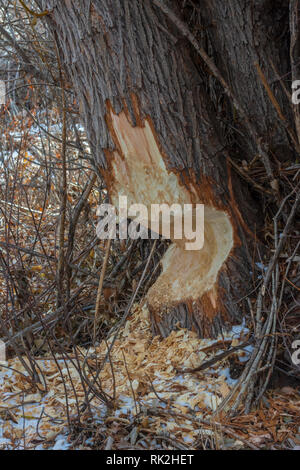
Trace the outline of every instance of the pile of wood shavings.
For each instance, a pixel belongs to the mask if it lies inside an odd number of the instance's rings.
[[[242,340],[245,332],[242,328],[215,340],[199,339],[195,333],[184,329],[173,331],[167,339],[152,338],[149,320],[149,314],[146,308],[135,307],[132,314],[121,331],[110,354],[110,361],[106,363],[100,375],[101,384],[104,391],[115,398],[114,409],[108,412],[103,404],[98,398],[93,398],[91,404],[99,423],[104,424],[107,420],[120,419],[130,423],[136,421],[137,417],[148,415],[147,419],[142,419],[142,426],[157,434],[163,433],[188,445],[192,444],[199,436],[199,424],[197,420],[212,412],[229,392],[233,382],[230,378],[226,362],[216,364],[213,368],[193,374],[179,374],[176,369],[197,367],[212,356],[210,345],[224,340],[228,343]],[[31,384],[25,376],[17,373],[10,369],[1,368],[0,393],[0,447],[21,448],[31,448],[51,442],[66,432],[67,416],[65,393],[66,386],[68,394],[68,408],[70,416],[75,416],[78,410],[77,403],[82,403],[84,396],[82,385],[75,362],[70,361],[66,364],[64,360],[57,358],[59,368],[53,359],[40,358],[39,363],[47,383],[47,392],[32,388]],[[113,339],[113,335],[108,341],[103,343],[95,350],[78,349],[83,358],[88,355],[86,371],[88,377],[92,382],[95,365],[101,363],[107,352],[107,348]],[[13,359],[8,362],[7,366],[27,375],[18,359]]]
[[[184,413],[194,410],[200,412],[207,409],[214,410],[221,401],[230,391],[231,380],[227,380],[228,376],[228,368],[224,369],[224,362],[201,373],[180,375],[176,370],[188,368],[195,368],[212,356],[205,349],[223,339],[228,342],[230,334],[215,340],[199,339],[194,332],[184,329],[175,330],[165,339],[151,337],[148,312],[146,308],[139,309],[137,308],[121,333],[114,346],[111,356],[117,395],[122,402],[122,397],[131,397],[139,405],[155,403],[161,398],[161,402],[169,405]],[[101,373],[101,379],[104,390],[111,395],[113,386],[111,366],[108,362]],[[107,351],[107,344],[102,344],[97,350],[98,356],[104,357]],[[237,339],[231,338],[235,345]]]

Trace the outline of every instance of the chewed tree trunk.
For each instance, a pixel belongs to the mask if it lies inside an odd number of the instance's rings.
[[[183,245],[173,240],[162,261],[162,273],[147,293],[147,301],[155,332],[165,336],[179,323],[184,327],[193,328],[201,335],[215,335],[225,326],[241,319],[242,311],[239,301],[249,286],[251,257],[248,251],[259,216],[246,184],[239,179],[229,163],[235,156],[227,154],[223,128],[215,105],[208,90],[207,83],[212,77],[174,23],[151,0],[93,0],[89,1],[67,0],[63,2],[44,1],[41,5],[51,11],[50,21],[58,39],[62,62],[77,91],[83,119],[93,154],[106,182],[112,202],[117,205],[119,195],[128,196],[128,204],[143,203],[148,207],[152,204],[205,204],[205,240],[203,249],[198,251],[186,251]],[[220,46],[220,66],[228,73],[227,79],[234,84],[233,91],[238,90],[239,66],[229,61],[231,54],[226,38],[228,31],[222,22],[231,23],[234,19],[232,8],[233,2],[229,1],[231,8],[217,9],[216,24],[213,31],[216,47]],[[206,1],[203,11],[205,23],[212,20],[211,3]],[[253,158],[253,132],[248,139],[245,158]],[[276,133],[276,145],[286,145],[286,136]],[[258,136],[266,130],[267,121],[254,129]],[[238,97],[243,107],[247,106],[245,94]],[[259,91],[267,104],[268,97],[260,87]],[[234,0],[240,6],[247,2]],[[253,101],[250,115],[255,113]],[[234,112],[227,103],[227,112]],[[268,111],[259,109],[259,116]]]

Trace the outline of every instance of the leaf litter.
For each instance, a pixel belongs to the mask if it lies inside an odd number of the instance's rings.
[[[184,329],[175,330],[166,338],[152,337],[147,307],[136,307],[120,332],[108,359],[99,374],[102,390],[115,399],[110,409],[97,397],[92,398],[91,407],[98,426],[104,436],[104,441],[115,448],[147,448],[162,439],[180,445],[184,448],[194,448],[204,436],[211,436],[215,443],[223,439],[223,445],[245,446],[238,438],[224,440],[224,433],[209,425],[207,420],[230,391],[236,381],[230,377],[227,359],[204,371],[182,375],[177,370],[183,368],[195,368],[215,355],[213,345],[242,343],[248,331],[246,327],[235,327],[222,338],[211,340],[198,338],[195,332]],[[46,359],[40,357],[39,364],[46,382],[47,390],[34,388],[29,382],[24,369],[16,357],[1,367],[0,388],[0,448],[7,449],[23,448],[28,449],[66,449],[72,447],[72,436],[69,431],[67,416],[76,416],[78,409],[78,401],[83,401],[85,396],[80,376],[74,362],[70,361],[66,364],[62,358]],[[299,416],[300,397],[290,394],[281,399],[269,399],[268,408],[260,413],[254,412],[253,417],[241,415],[231,419],[218,416],[218,422],[235,430],[240,438],[258,446],[268,443],[282,442],[291,432],[291,426],[283,420],[282,403],[288,416],[294,417],[292,431],[296,432],[295,416]],[[77,348],[88,365],[87,377],[92,382],[95,371],[106,355],[114,334],[94,349]],[[93,447],[93,439],[88,439],[83,448]],[[294,444],[298,446],[300,442],[293,434]],[[245,360],[246,352],[241,352],[241,359]],[[250,426],[246,427],[245,418]]]

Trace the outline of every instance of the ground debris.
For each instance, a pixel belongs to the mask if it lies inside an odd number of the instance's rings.
[[[229,367],[226,360],[203,372],[182,375],[176,371],[180,367],[196,367],[214,355],[213,343],[218,343],[223,340],[225,349],[231,344],[243,341],[249,331],[244,327],[235,327],[221,340],[198,339],[194,332],[182,329],[172,332],[168,338],[151,337],[147,307],[135,307],[132,314],[121,331],[110,354],[110,359],[104,366],[99,377],[103,391],[114,398],[113,407],[109,409],[96,396],[91,400],[92,418],[86,413],[78,418],[78,403],[82,404],[85,395],[76,364],[71,360],[40,358],[39,363],[47,384],[47,391],[43,392],[30,387],[23,367],[16,358],[8,361],[7,368],[1,367],[0,396],[0,423],[1,427],[0,444],[1,448],[54,448],[92,448],[99,445],[103,448],[184,448],[234,448],[263,447],[282,443],[292,438],[295,446],[300,444],[295,436],[300,423],[299,413],[300,399],[296,391],[288,395],[284,392],[268,397],[268,405],[246,416],[240,415],[230,419],[219,416],[215,425],[209,423],[212,415],[235,382],[229,375]],[[96,349],[85,350],[78,347],[83,362],[87,362],[86,374],[91,382],[97,366],[105,356],[113,338],[113,334],[106,342],[102,342]],[[71,433],[67,417],[67,413],[76,424]],[[245,360],[246,353],[242,351],[240,359]],[[78,442],[78,435],[83,439],[84,444]]]

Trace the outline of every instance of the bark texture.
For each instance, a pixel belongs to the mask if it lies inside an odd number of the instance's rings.
[[[196,329],[199,335],[216,335],[225,326],[241,318],[242,312],[239,302],[249,285],[251,256],[248,251],[248,239],[252,237],[258,215],[257,210],[246,187],[232,171],[228,159],[225,125],[221,121],[226,113],[230,118],[235,111],[219,89],[219,97],[213,96],[208,86],[212,77],[210,71],[204,66],[178,28],[151,0],[81,0],[52,1],[41,1],[41,6],[51,11],[50,23],[58,39],[62,62],[77,92],[83,119],[94,157],[106,181],[112,202],[117,202],[118,195],[126,195],[131,203],[205,204],[205,242],[203,250],[196,252],[187,252],[176,242],[172,243],[163,260],[163,271],[148,293],[147,300],[153,321],[154,331],[165,336],[178,325]],[[281,57],[276,45],[265,36],[269,24],[260,24],[266,2],[262,1],[231,0],[227,1],[212,0],[201,2],[199,21],[207,30],[214,48],[217,63],[244,110],[248,110],[255,133],[254,138],[242,121],[235,121],[240,148],[245,147],[245,159],[253,159],[257,150],[256,136],[265,145],[269,143],[278,157],[290,149],[286,132],[277,126],[278,119],[266,92],[257,75],[254,62],[264,66],[269,56],[274,58],[275,67],[280,67],[279,73],[287,69],[287,58]],[[165,2],[179,15],[186,15],[172,3]],[[277,93],[279,102],[284,105],[287,99],[281,91]],[[217,102],[220,98],[225,103],[221,117]]]
[[[273,93],[281,109],[288,119],[292,117],[292,110],[289,99],[277,78],[281,77],[287,86],[290,93],[290,87],[285,79],[289,77],[290,68],[289,51],[289,0],[259,0],[247,1],[243,0],[222,2],[218,0],[205,0],[201,5],[201,14],[204,26],[208,32],[214,52],[215,61],[223,76],[230,85],[234,94],[241,105],[246,111],[257,135],[271,158],[285,159],[290,157],[292,153],[289,144],[289,140],[285,130],[258,74],[255,64],[259,64]],[[256,150],[255,142],[248,138],[238,139],[241,148],[248,158],[252,158]],[[241,121],[237,125],[247,133],[247,128]]]

